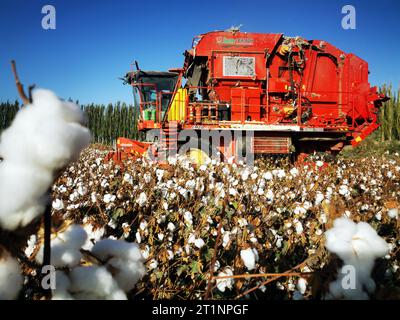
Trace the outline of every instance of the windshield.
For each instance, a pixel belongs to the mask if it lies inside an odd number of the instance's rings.
[[[157,100],[160,96],[161,107],[160,122],[163,118],[165,113],[171,100],[172,94],[170,94],[174,91],[178,78],[179,74],[172,72],[166,72],[146,71],[138,70],[140,71],[130,72],[125,77],[125,82],[134,86],[133,95],[134,93],[135,104],[140,102],[144,111],[149,112],[156,109],[157,104]]]

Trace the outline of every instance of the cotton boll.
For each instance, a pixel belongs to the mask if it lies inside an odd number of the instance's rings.
[[[394,209],[390,209],[388,212],[388,216],[391,218],[397,218],[398,214],[398,208],[392,208]]]
[[[97,257],[104,261],[107,261],[107,265],[108,265],[115,269],[114,276],[120,287],[126,292],[134,288],[136,282],[144,276],[146,272],[144,264],[143,265],[144,260],[141,252],[137,244],[119,240],[104,239],[96,243],[91,252]]]
[[[87,267],[77,267],[71,270],[69,277],[71,282],[69,289],[69,293],[77,299],[86,300],[125,300],[127,299],[126,295],[119,287],[117,283],[113,278],[111,274],[107,271],[105,267],[91,266]]]
[[[172,222],[169,222],[167,226],[167,229],[171,232],[173,232],[174,231],[176,227],[175,226]]]
[[[73,267],[78,265],[82,257],[80,250],[85,243],[87,239],[87,233],[81,226],[77,225],[71,225],[62,233],[57,234],[56,238],[51,240],[51,263],[54,267],[58,268],[63,267]],[[43,263],[43,256],[44,248],[42,244],[35,258],[38,263]]]
[[[24,227],[30,223],[44,212],[45,206],[40,203],[33,203],[30,207],[16,211],[9,215],[8,216],[4,215],[0,215],[0,224],[3,229],[14,230],[20,227]]]
[[[158,263],[157,260],[153,259],[152,259],[149,264],[149,269],[152,270],[156,269],[158,267]],[[186,253],[187,252],[189,251],[187,250],[185,246]]]
[[[116,197],[115,195],[107,194],[105,194],[103,198],[103,202],[105,203],[109,203],[114,201]]]
[[[145,193],[143,191],[136,200],[136,204],[137,202],[141,208],[142,207],[147,203],[147,197]]]
[[[52,300],[72,300],[74,299],[68,291],[69,288],[71,284],[71,282],[66,274],[62,271],[57,270],[56,273],[55,277],[56,281],[56,286],[54,290],[52,290]]]
[[[344,265],[339,273],[338,279],[330,284],[330,295],[335,298],[356,299],[367,299],[368,295],[362,289],[366,288],[367,292],[372,293],[375,289],[375,283],[371,277],[371,273],[376,259],[383,256],[389,251],[389,247],[385,240],[381,238],[371,226],[364,222],[355,223],[347,218],[339,218],[334,221],[333,228],[329,230],[325,233],[326,237],[326,246],[329,251],[338,255],[343,260]],[[353,268],[355,280],[357,284],[356,288],[344,288],[342,284],[342,280],[346,272],[347,267]]]
[[[307,286],[308,281],[303,278],[300,278],[297,283],[297,288],[302,295],[306,292]]]
[[[52,203],[52,208],[55,210],[60,210],[64,209],[64,205],[63,201],[59,199],[55,199]]]
[[[293,168],[290,170],[290,174],[294,177],[296,177],[297,176],[299,172],[297,168],[293,167],[295,168]]]
[[[322,192],[318,191],[317,192],[315,199],[315,205],[319,205],[324,200],[324,196]]]
[[[29,258],[32,255],[36,248],[37,242],[37,236],[35,235],[31,235],[27,242],[27,245],[24,251],[25,255]]]
[[[194,244],[196,247],[200,249],[201,248],[205,245],[205,244],[204,240],[200,238],[196,238],[198,239],[195,239]]]
[[[324,162],[319,160],[320,161],[316,161],[316,163],[315,163],[317,167],[322,167],[324,164]]]
[[[241,250],[240,255],[247,269],[250,271],[256,268],[256,256],[254,252],[251,248],[246,248],[248,249]]]
[[[87,239],[87,234],[85,230],[82,226],[76,224],[72,224],[62,233],[61,233],[56,236],[71,247],[80,249]]]
[[[235,281],[231,278],[225,278],[223,279],[217,279],[216,281],[218,290],[222,292],[225,292],[226,289],[232,289],[234,282]],[[225,267],[224,270],[218,273],[218,276],[222,277],[223,276],[233,276],[233,273],[231,268],[229,267]]]
[[[54,239],[51,244],[51,264],[55,267],[73,267],[79,264],[80,260],[81,260],[81,256],[80,252],[76,249],[69,248],[67,245],[60,241],[60,239]],[[43,249],[43,245],[39,250],[35,258],[38,263],[43,263],[43,253],[44,247]]]
[[[299,221],[297,221],[295,225],[296,232],[298,235],[302,234],[304,230],[303,227],[302,223]]]
[[[107,262],[107,265],[112,267],[114,274],[114,278],[118,284],[121,289],[126,292],[132,290],[135,286],[138,280],[139,280],[145,275],[146,271],[142,261],[126,260],[119,258],[114,257]]]
[[[103,260],[105,260],[111,257],[117,256],[126,259],[136,260],[139,261],[143,259],[140,252],[139,247],[136,243],[131,243],[121,240],[104,239],[97,242],[93,248],[92,251],[96,256]]]
[[[295,291],[293,294],[292,299],[295,300],[304,300],[304,297],[302,293],[298,291]]]
[[[0,300],[11,300],[16,299],[22,287],[23,283],[23,279],[22,272],[21,268],[16,259],[11,256],[10,253],[0,246]]]
[[[43,213],[46,201],[47,200],[44,196],[53,180],[52,174],[44,170],[37,170],[36,168],[27,166],[20,166],[8,161],[0,162],[0,199],[12,199],[12,201],[0,201],[0,223],[2,227],[9,230],[13,230],[20,226],[24,226]]]
[[[352,255],[351,246],[350,248],[352,238],[356,231],[356,224],[352,221],[346,218],[339,218],[334,221],[333,228],[325,232],[326,242],[325,247],[331,252],[335,253],[343,260],[349,259]]]
[[[371,226],[367,223],[363,222],[359,222],[357,225],[357,232],[354,234],[352,246],[357,255],[361,259],[365,258],[370,259],[375,259],[383,256],[389,251],[389,247],[385,240],[381,238]]]
[[[104,235],[105,231],[105,228],[103,227],[95,229],[94,225],[89,224],[85,224],[84,226],[84,230],[85,230],[88,236],[86,242],[82,245],[82,249],[87,250],[91,250],[96,242],[100,240]]]
[[[0,151],[6,161],[10,161],[20,164],[28,163],[33,166],[45,168],[49,170],[61,169],[70,161],[76,160],[81,150],[90,143],[90,134],[87,128],[83,127],[80,123],[64,121],[71,120],[71,117],[64,117],[67,110],[72,110],[69,103],[66,105],[52,93],[46,90],[35,90],[33,104],[28,105],[17,114],[11,126],[5,130],[2,136],[2,140]],[[76,109],[78,113],[82,115],[82,110]]]

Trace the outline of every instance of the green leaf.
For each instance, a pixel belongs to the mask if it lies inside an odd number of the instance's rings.
[[[112,218],[115,220],[116,220],[121,217],[125,215],[125,209],[121,208],[117,208],[112,214]]]
[[[283,246],[282,253],[284,256],[287,252],[289,247],[289,245],[288,241],[284,241]]]
[[[190,265],[190,273],[193,275],[200,272],[200,266],[198,261],[192,261],[192,263]]]
[[[204,255],[206,262],[210,262],[213,257],[214,253],[214,249],[213,248],[209,248],[205,253]]]
[[[187,265],[182,265],[180,266],[179,266],[176,272],[177,276],[180,276],[182,273],[187,271],[188,267]]]

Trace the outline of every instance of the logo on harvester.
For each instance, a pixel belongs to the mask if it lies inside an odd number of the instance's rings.
[[[229,38],[221,36],[220,36],[216,38],[216,42],[219,44],[236,45],[253,45],[254,43],[254,39],[252,38]]]

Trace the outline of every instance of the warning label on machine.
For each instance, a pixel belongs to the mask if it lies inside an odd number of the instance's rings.
[[[223,76],[234,76],[253,77],[255,74],[255,57],[231,56],[223,56]]]

